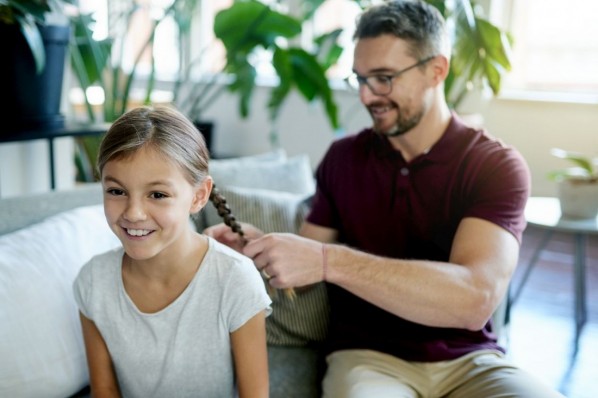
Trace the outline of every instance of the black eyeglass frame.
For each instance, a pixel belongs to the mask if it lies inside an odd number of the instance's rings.
[[[362,76],[354,72],[353,74],[344,79],[348,86],[352,89],[357,90],[365,84],[374,95],[385,96],[392,93],[393,84],[393,80],[408,71],[415,68],[423,65],[435,58],[437,56],[431,56],[421,60],[410,66],[391,74],[376,74],[368,76]],[[388,92],[381,92],[373,88],[371,84],[368,80],[374,78],[379,80],[383,80]],[[350,82],[352,78],[356,79],[358,85],[357,87]]]

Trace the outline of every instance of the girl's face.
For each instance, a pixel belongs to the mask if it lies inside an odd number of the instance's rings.
[[[104,209],[107,220],[112,230],[120,240],[128,256],[139,261],[151,259],[159,255],[176,255],[193,234],[189,221],[189,215],[200,210],[208,200],[212,182],[209,178],[197,187],[190,184],[179,167],[164,156],[153,149],[144,147],[130,157],[107,162],[102,171],[102,182],[104,194]]]

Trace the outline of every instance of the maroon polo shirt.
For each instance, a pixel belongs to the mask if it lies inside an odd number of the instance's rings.
[[[308,222],[338,230],[340,243],[369,253],[394,258],[448,261],[451,247],[458,225],[464,217],[476,217],[492,222],[509,231],[520,241],[525,225],[523,212],[530,188],[529,169],[519,153],[484,132],[467,127],[454,115],[447,129],[439,141],[426,153],[407,163],[399,152],[394,150],[386,138],[369,129],[336,141],[331,146],[317,170],[317,190]],[[429,327],[405,320],[375,306],[335,285],[328,285],[331,309],[330,351],[345,349],[372,349],[412,361],[436,361],[452,359],[483,348],[499,349],[489,323],[480,331]]]

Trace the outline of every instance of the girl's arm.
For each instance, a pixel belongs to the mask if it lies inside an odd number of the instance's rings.
[[[94,398],[109,397],[121,397],[111,358],[106,345],[100,333],[94,323],[89,319],[80,313],[81,322],[90,377],[91,394]]]
[[[261,311],[242,326],[231,334],[231,340],[236,373],[239,398],[254,397],[269,397],[268,361],[266,341],[265,320],[265,312]]]

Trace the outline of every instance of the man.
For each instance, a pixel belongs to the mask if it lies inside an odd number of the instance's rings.
[[[317,190],[311,211],[298,236],[287,234],[262,234],[252,229],[252,239],[243,250],[276,288],[304,286],[323,281],[328,282],[331,311],[331,320],[326,373],[323,382],[324,397],[488,397],[499,396],[535,397],[560,397],[506,360],[493,332],[490,317],[505,295],[518,259],[519,246],[525,225],[523,210],[529,193],[530,181],[528,167],[517,152],[482,132],[468,127],[448,109],[442,87],[449,70],[450,46],[442,17],[436,9],[420,1],[399,0],[372,7],[360,17],[355,34],[356,42],[352,80],[373,120],[373,127],[334,142],[317,169]],[[216,228],[208,232],[223,241],[232,239],[223,228]]]

